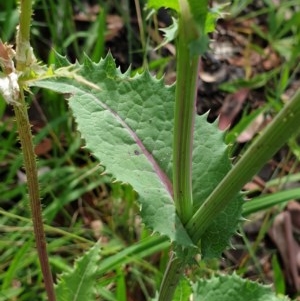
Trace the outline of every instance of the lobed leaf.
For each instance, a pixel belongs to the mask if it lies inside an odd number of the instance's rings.
[[[112,57],[108,55],[105,59],[96,64],[86,58],[83,65],[74,66],[77,71],[77,76],[83,77],[88,82],[99,87],[95,89],[83,82],[79,82],[74,79],[62,78],[57,79],[51,78],[35,82],[37,86],[51,89],[58,92],[71,94],[68,102],[74,114],[78,127],[84,138],[87,146],[106,168],[106,172],[112,174],[118,181],[131,184],[138,194],[143,222],[155,232],[168,236],[172,240],[185,247],[194,246],[191,241],[176,213],[172,195],[171,171],[172,167],[172,146],[174,86],[165,88],[163,81],[155,79],[147,71],[131,78],[128,71],[123,74],[118,70]],[[66,67],[68,63],[59,56],[59,67]]]
[[[204,300],[209,301],[220,301],[218,300],[227,301],[245,301],[243,300],[252,301],[288,301],[289,299],[283,296],[276,296],[272,290],[270,286],[265,286],[258,283],[249,280],[243,279],[235,274],[231,275],[221,276],[214,276],[213,278],[200,280],[192,285],[193,289],[193,300],[196,301]]]
[[[74,269],[70,272],[66,273],[61,276],[58,284],[55,290],[58,301],[74,301],[91,300],[95,300],[94,289],[97,268],[100,257],[99,255],[100,251],[100,245],[97,243],[80,258],[76,261]]]
[[[156,47],[156,49],[158,49],[162,47],[175,40],[177,36],[178,32],[178,21],[174,18],[172,16],[172,23],[169,27],[163,28],[159,28],[159,30],[163,32],[163,36],[164,36],[163,42]]]
[[[122,73],[116,66],[112,56],[108,55],[105,59],[96,64],[86,58],[83,65],[75,64],[76,78],[49,78],[34,82],[35,86],[46,88],[69,95],[69,104],[74,114],[79,130],[86,141],[86,145],[106,168],[106,172],[112,174],[118,181],[131,184],[138,194],[143,222],[154,231],[166,236],[180,246],[189,248],[194,246],[177,215],[173,201],[172,176],[172,158],[173,124],[175,91],[174,86],[165,86],[162,80],[158,80],[146,72],[130,78],[129,71]],[[196,116],[195,128],[193,160],[193,190],[196,210],[224,176],[231,167],[226,146],[223,142],[223,133],[218,130],[216,125],[207,123],[206,116]],[[240,216],[242,202],[240,198],[236,198],[216,219],[203,236],[201,247],[204,256],[218,256],[228,244],[229,238],[235,230]],[[70,65],[66,60],[58,56],[58,67],[66,67]]]

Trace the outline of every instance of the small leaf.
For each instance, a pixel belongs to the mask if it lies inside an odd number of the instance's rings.
[[[80,258],[76,261],[74,269],[70,272],[66,273],[61,276],[58,284],[56,287],[56,295],[58,301],[74,301],[91,300],[95,300],[94,289],[96,277],[96,273],[99,259],[100,259],[99,252],[100,254],[100,245],[97,243]]]
[[[172,41],[177,37],[178,29],[178,21],[174,18],[172,16],[172,22],[173,22],[169,27],[163,28],[158,29],[163,32],[164,32],[164,39],[162,43],[158,46],[155,48],[158,49],[164,46]]]
[[[276,296],[272,290],[270,286],[265,286],[255,282],[241,278],[235,274],[232,275],[222,276],[216,276],[210,279],[206,280],[200,280],[192,285],[194,293],[193,300],[196,301],[221,301],[219,300],[226,301],[267,301],[288,301],[290,298],[282,296]]]
[[[210,40],[208,34],[214,31],[216,27],[217,20],[224,16],[223,10],[228,4],[219,5],[209,10],[207,1],[202,2],[197,0],[189,0],[191,11],[198,28],[199,36],[198,38],[190,43],[190,47],[191,55],[203,55],[208,49]]]
[[[226,13],[224,9],[229,5],[229,3],[225,3],[223,4],[217,5],[212,8],[208,10],[207,16],[205,22],[205,33],[210,33],[215,31],[217,21],[221,18],[224,18],[227,13]]]

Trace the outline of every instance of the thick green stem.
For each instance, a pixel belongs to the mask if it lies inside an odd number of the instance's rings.
[[[177,69],[176,92],[175,106],[174,127],[173,162],[173,181],[174,199],[177,212],[183,224],[187,222],[192,215],[193,211],[192,184],[192,152],[193,142],[194,120],[196,106],[195,104],[198,73],[199,57],[197,56],[191,57],[189,45],[194,36],[191,36],[192,28],[191,23],[192,18],[189,11],[188,5],[185,1],[181,1],[182,5],[181,16],[179,20],[179,28],[177,46]]]
[[[187,0],[180,0],[180,12],[177,47],[176,49],[177,63],[176,97],[175,101],[174,132],[173,155],[173,183],[174,199],[177,212],[183,224],[187,224],[193,213],[192,180],[192,156],[193,142],[194,120],[196,112],[196,99],[199,59],[199,56],[192,56],[189,47],[191,42],[197,38],[197,31],[188,4]],[[181,277],[186,263],[182,259],[178,258],[173,254],[170,259],[161,284],[159,295],[159,301],[171,301]]]
[[[215,189],[203,204],[197,211],[190,220],[187,225],[187,230],[190,234],[192,239],[195,243],[199,241],[204,232],[213,220],[227,205],[239,192],[242,188],[263,166],[288,140],[293,134],[298,133],[300,116],[300,90],[295,94],[292,98],[256,140],[251,145],[236,164]]]
[[[40,200],[37,166],[30,124],[29,121],[22,83],[19,83],[20,88],[19,97],[13,105],[23,154],[24,165],[27,178],[27,184],[28,188],[34,233],[36,241],[36,245],[39,259],[44,280],[45,287],[49,301],[56,301],[52,275],[48,259],[45,234],[42,217],[42,212]],[[32,9],[32,0],[20,0],[20,22],[17,35],[16,44],[16,68],[18,72],[22,72],[26,70],[34,60],[32,51],[29,40],[30,36],[30,29]]]

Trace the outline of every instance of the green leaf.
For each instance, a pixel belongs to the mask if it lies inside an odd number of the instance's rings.
[[[122,73],[116,68],[114,60],[109,54],[105,59],[96,64],[86,58],[83,65],[72,66],[77,70],[76,78],[51,78],[34,82],[34,85],[70,95],[69,104],[74,114],[79,130],[84,138],[87,146],[106,168],[106,172],[113,175],[118,181],[131,184],[138,194],[141,207],[141,215],[146,226],[184,247],[190,247],[194,246],[177,215],[172,194],[172,152],[174,107],[175,91],[174,86],[165,86],[162,80],[157,80],[147,72],[130,77],[128,72]],[[226,146],[223,142],[224,134],[218,130],[216,125],[207,123],[206,116],[196,116],[195,127],[193,161],[193,193],[196,204],[195,211],[225,175],[231,167]],[[242,200],[238,198],[219,215],[203,236],[201,248],[204,256],[218,256],[228,244],[229,238],[236,228],[240,215]],[[59,67],[67,67],[69,63],[58,56]]]
[[[101,60],[98,65],[86,58],[82,66],[78,65],[74,66],[77,71],[77,78],[82,78],[86,81],[79,81],[75,79],[51,78],[36,82],[35,85],[53,90],[62,93],[71,93],[69,104],[74,114],[78,127],[84,138],[87,146],[106,168],[106,172],[113,175],[119,182],[131,184],[139,196],[139,201],[141,205],[141,213],[144,223],[155,232],[168,236],[171,241],[175,241],[180,245],[187,247],[194,246],[177,215],[172,196],[172,146],[174,91],[174,86],[166,87],[162,80],[157,80],[147,72],[130,77],[128,72],[123,74],[116,67],[112,56],[108,55],[105,60]],[[59,67],[66,67],[69,63],[58,57]],[[91,85],[98,87],[92,90]]]
[[[282,203],[287,202],[293,199],[297,199],[299,197],[300,193],[300,188],[295,188],[291,189],[275,192],[271,194],[263,195],[255,198],[244,203],[243,208],[243,215],[246,216],[257,212],[261,210],[265,210],[274,206],[278,205]]]
[[[185,301],[189,300],[190,295],[192,294],[192,290],[191,286],[189,282],[186,278],[182,278],[178,284],[176,288],[176,290],[172,299],[172,301]],[[154,298],[151,299],[151,301],[157,301],[159,300],[159,296],[158,292],[157,292]]]
[[[94,289],[95,284],[97,267],[99,262],[100,245],[97,243],[80,258],[76,261],[74,269],[70,272],[66,273],[61,276],[58,284],[56,287],[56,294],[58,301],[74,301],[91,300],[95,300]]]
[[[226,14],[225,9],[229,4],[230,3],[226,3],[224,4],[216,5],[212,8],[210,8],[207,14],[205,22],[205,33],[210,33],[215,31],[217,20],[224,17],[227,13]]]
[[[273,70],[256,75],[250,79],[238,79],[231,82],[227,82],[220,85],[220,89],[225,92],[234,93],[240,89],[244,88],[255,89],[263,87],[267,84],[267,82],[277,74],[279,69],[273,69]]]
[[[175,293],[173,299],[173,301],[184,301],[189,300],[191,293],[192,295],[192,290],[191,286],[189,282],[186,278],[182,278],[178,285],[177,285]]]
[[[195,120],[194,146],[193,157],[193,195],[195,211],[205,200],[228,172],[231,168],[231,164],[228,153],[228,147],[224,142],[224,137],[225,133],[218,130],[217,123],[211,124],[207,123],[205,118],[201,117]],[[240,220],[241,216],[243,201],[241,196],[237,195],[231,202],[216,218],[204,233],[201,240],[202,257],[218,257],[224,250],[228,246],[230,237],[233,235]]]
[[[223,276],[217,276],[207,280],[200,280],[193,285],[193,289],[194,293],[193,300],[196,301],[221,301],[219,300],[226,301],[246,301],[244,300],[251,301],[288,301],[289,299],[283,296],[276,296],[272,290],[270,286],[264,286],[256,282],[251,281],[247,280],[241,278],[235,274],[231,275]]]
[[[164,33],[164,38],[163,42],[155,49],[158,49],[164,46],[172,41],[176,39],[178,31],[178,21],[174,18],[172,16],[172,22],[173,22],[169,27],[163,28],[158,29]]]
[[[13,287],[8,289],[2,290],[1,289],[0,296],[0,301],[15,300],[13,299],[18,300],[17,298],[19,297],[22,298],[22,294],[24,290],[24,288],[17,288]],[[24,294],[23,295],[24,297]]]
[[[178,0],[149,0],[147,6],[149,8],[153,8],[157,10],[162,7],[169,8],[173,9],[178,12],[179,10],[179,4]]]
[[[277,294],[285,294],[286,288],[285,280],[285,276],[280,265],[278,258],[276,254],[273,254],[271,262],[272,264],[272,269],[274,274],[273,279],[274,277],[274,286]]]
[[[199,37],[190,43],[190,47],[191,55],[203,55],[207,50],[209,46],[210,39],[208,33],[214,32],[216,27],[217,20],[223,17],[224,13],[223,12],[224,8],[229,4],[218,5],[213,8],[209,9],[207,0],[202,1],[196,0],[189,0],[190,9],[193,16],[194,20],[197,25]]]
[[[3,291],[11,286],[13,282],[13,279],[17,277],[17,273],[19,268],[20,268],[21,263],[27,255],[28,250],[32,245],[32,240],[28,240],[27,242],[22,245],[23,246],[19,248],[9,266],[9,267],[4,275],[2,282],[1,291]]]

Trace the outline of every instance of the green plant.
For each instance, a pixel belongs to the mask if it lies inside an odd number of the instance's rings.
[[[129,72],[122,73],[117,69],[111,54],[97,64],[85,57],[83,64],[72,64],[63,57],[56,55],[54,65],[47,68],[36,62],[29,44],[29,30],[32,1],[21,1],[21,15],[15,56],[9,46],[1,44],[1,65],[3,73],[1,79],[1,91],[6,101],[14,107],[24,157],[36,242],[44,277],[48,300],[81,300],[79,296],[88,296],[92,299],[96,289],[95,278],[120,262],[126,262],[125,257],[132,252],[140,253],[150,248],[163,249],[171,240],[173,248],[157,299],[161,301],[188,299],[191,293],[196,301],[202,298],[229,300],[228,289],[235,282],[234,295],[237,299],[242,293],[247,300],[278,300],[283,298],[273,296],[270,289],[234,276],[215,277],[210,280],[181,281],[184,269],[195,262],[195,255],[200,253],[202,257],[218,257],[226,247],[241,218],[243,201],[239,191],[274,153],[295,133],[300,113],[300,91],[296,94],[280,112],[266,130],[258,137],[234,166],[229,162],[227,146],[223,143],[224,133],[218,131],[216,124],[208,124],[205,116],[195,116],[195,98],[199,57],[206,49],[208,40],[207,34],[213,30],[215,20],[219,15],[219,11],[209,11],[207,1],[149,1],[149,7],[158,8],[162,5],[168,6],[176,12],[178,17],[177,50],[177,85],[166,86],[147,72],[130,77]],[[111,175],[122,183],[130,183],[139,196],[143,222],[160,236],[154,236],[138,246],[129,248],[99,263],[99,248],[97,244],[79,260],[74,271],[61,277],[55,295],[45,247],[45,240],[39,200],[37,171],[23,90],[33,86],[71,95],[68,101],[87,146]],[[122,276],[119,280],[121,292],[123,284]],[[16,62],[16,71],[13,64],[13,56]]]

